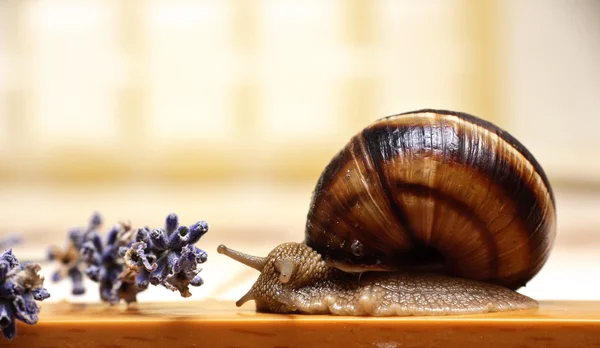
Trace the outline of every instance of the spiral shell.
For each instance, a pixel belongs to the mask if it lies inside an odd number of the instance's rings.
[[[495,125],[468,114],[438,110],[421,110],[382,118],[356,134],[325,168],[314,190],[307,218],[304,242],[322,255],[324,259],[342,269],[350,271],[381,270],[435,270],[446,274],[494,283],[513,289],[523,286],[538,273],[547,260],[556,235],[556,206],[551,186],[542,168],[532,155],[519,141]]]

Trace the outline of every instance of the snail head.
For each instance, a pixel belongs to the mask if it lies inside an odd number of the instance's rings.
[[[236,302],[236,306],[240,307],[247,301],[254,300],[257,304],[257,308],[271,308],[275,305],[287,305],[288,294],[296,289],[306,286],[317,280],[324,278],[330,269],[318,253],[305,244],[292,242],[278,245],[265,257],[253,256],[232,249],[220,244],[216,251],[259,271],[260,275],[249,291]]]

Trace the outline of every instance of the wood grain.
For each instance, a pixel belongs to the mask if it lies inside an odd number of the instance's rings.
[[[142,303],[130,308],[123,306],[112,307],[101,304],[48,303],[43,306],[39,322],[36,326],[18,325],[17,337],[13,341],[0,340],[0,347],[91,347],[95,348],[126,347],[142,348],[225,347],[375,347],[379,348],[414,347],[600,347],[600,302],[568,301],[540,302],[540,309],[518,312],[463,316],[382,318],[282,315],[255,313],[252,303],[237,309],[233,303],[212,301],[182,301],[174,303]]]

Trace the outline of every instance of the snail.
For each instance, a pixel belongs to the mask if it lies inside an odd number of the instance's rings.
[[[494,124],[466,113],[427,109],[385,117],[373,122],[353,137],[323,170],[312,194],[303,242],[288,242],[277,246],[265,257],[250,256],[220,244],[216,251],[259,271],[260,275],[249,291],[235,303],[238,307],[254,299],[257,312],[370,316],[395,316],[468,314],[533,309],[540,307],[538,301],[516,292],[535,276],[547,261],[556,236],[556,213],[555,198],[547,176],[532,154],[515,138]]]

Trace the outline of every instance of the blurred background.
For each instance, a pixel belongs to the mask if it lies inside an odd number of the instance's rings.
[[[311,192],[322,169],[351,136],[379,117],[426,107],[464,111],[492,121],[518,138],[531,150],[548,173],[557,195],[559,233],[554,252],[544,269],[522,292],[540,299],[600,299],[599,255],[600,197],[600,0],[467,1],[463,0],[396,1],[390,0],[244,0],[240,1],[0,0],[0,236],[21,235],[25,241],[14,249],[20,259],[43,259],[49,244],[64,245],[69,228],[86,225],[94,210],[103,214],[107,229],[117,221],[128,220],[135,226],[161,227],[167,214],[176,211],[184,225],[206,219],[212,228],[197,246],[209,251],[202,287],[192,289],[192,299],[213,298],[235,300],[246,292],[258,274],[216,253],[218,243],[263,256],[279,242],[301,240]],[[53,300],[98,301],[96,286],[90,282],[87,295],[71,298],[69,281],[53,284],[48,278],[56,265],[49,263],[43,265]],[[141,294],[140,300],[182,300],[179,295],[161,287]]]

